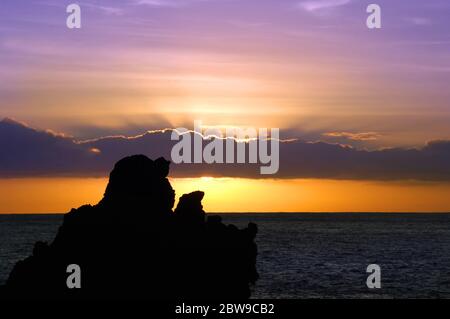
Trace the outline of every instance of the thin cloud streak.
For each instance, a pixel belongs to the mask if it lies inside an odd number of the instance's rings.
[[[382,135],[376,132],[360,132],[356,133],[348,132],[327,132],[329,133],[324,133],[323,136],[332,137],[341,137],[357,141],[370,141],[377,140]]]
[[[315,0],[313,1],[305,1],[298,3],[298,7],[310,12],[314,13],[325,9],[331,9],[349,4],[350,4],[351,0]]]
[[[197,2],[208,1],[206,0],[155,0],[134,0],[134,4],[137,5],[145,5],[153,7],[177,8],[189,5],[189,4]]]

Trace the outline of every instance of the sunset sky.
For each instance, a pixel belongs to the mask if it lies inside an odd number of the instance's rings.
[[[72,207],[97,202],[103,194],[107,173],[121,156],[142,153],[152,156],[166,155],[165,135],[142,136],[146,131],[182,127],[193,129],[193,120],[202,120],[205,125],[280,128],[282,140],[296,140],[281,147],[280,174],[263,179],[244,169],[201,168],[188,171],[174,167],[173,185],[178,195],[198,189],[205,190],[204,207],[206,211],[298,212],[307,211],[450,211],[450,2],[446,0],[282,0],[95,0],[73,1],[49,0],[2,0],[0,4],[0,118],[10,118],[0,123],[0,213],[66,212]],[[366,6],[375,2],[382,7],[382,29],[369,30],[366,25]],[[77,2],[82,8],[82,29],[66,28],[66,5]]]

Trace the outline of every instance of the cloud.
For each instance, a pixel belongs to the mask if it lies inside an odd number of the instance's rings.
[[[27,176],[50,175],[48,176],[63,175],[70,175],[74,173],[74,170],[91,165],[93,154],[85,147],[76,143],[70,138],[60,134],[56,134],[50,131],[38,131],[22,123],[9,119],[5,119],[0,124],[0,176],[5,177]]]
[[[181,5],[182,4],[180,1],[172,0],[136,0],[135,3],[135,4],[140,5],[144,5],[160,7],[176,7]]]
[[[431,20],[427,19],[429,18],[417,17],[408,17],[410,18],[406,18],[405,20],[410,23],[417,26],[423,26],[432,25]]]
[[[395,148],[371,151],[361,150],[347,146],[322,142],[309,142],[291,139],[280,143],[280,169],[277,175],[259,175],[261,164],[172,164],[171,177],[194,177],[207,176],[253,178],[315,178],[338,179],[450,181],[450,141],[432,141],[420,149],[411,149]],[[56,135],[47,131],[39,131],[13,120],[5,120],[0,123],[0,177],[65,176],[106,176],[117,160],[132,154],[144,154],[152,158],[163,156],[169,159],[172,147],[177,141],[171,141],[172,129],[155,131],[132,137],[119,136],[102,138],[81,142],[60,134]],[[205,145],[209,142],[204,140]]]
[[[298,7],[312,13],[327,9],[331,9],[349,4],[352,0],[313,0],[309,1],[303,1],[299,3],[298,2]]]
[[[340,137],[356,141],[372,141],[377,140],[377,139],[382,136],[378,133],[374,132],[361,132],[357,133],[345,132],[327,132],[329,133],[324,133],[323,136],[332,137],[336,137],[336,138]]]
[[[105,6],[94,4],[86,3],[82,3],[81,6],[83,7],[87,7],[92,9],[97,10],[107,15],[114,15],[119,16],[124,14],[124,9],[117,7]]]
[[[134,0],[134,4],[139,5],[145,5],[155,7],[163,7],[176,8],[188,5],[192,3],[206,1],[208,0]]]

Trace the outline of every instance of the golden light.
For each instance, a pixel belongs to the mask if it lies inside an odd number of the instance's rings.
[[[204,176],[197,178],[171,178],[170,182],[175,190],[177,200],[184,194],[199,190],[205,192],[203,204],[205,212],[446,212],[450,211],[450,183],[398,182],[348,181],[305,179],[281,180],[265,180],[230,178]],[[107,183],[107,178],[27,178],[23,179],[0,179],[0,213],[66,213],[73,207],[78,207],[85,204],[95,204],[101,199]]]

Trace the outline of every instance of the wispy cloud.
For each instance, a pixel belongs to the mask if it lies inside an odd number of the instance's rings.
[[[134,0],[135,5],[145,5],[155,7],[161,7],[176,8],[181,7],[197,2],[206,1],[204,0],[154,0]]]
[[[124,9],[117,7],[105,6],[93,4],[86,3],[82,3],[82,6],[87,7],[92,9],[97,10],[105,14],[110,15],[121,15],[124,13]]]
[[[332,9],[337,7],[342,6],[349,4],[352,0],[311,0],[309,1],[303,1],[298,3],[298,7],[312,13],[318,12],[322,10],[328,9]]]
[[[379,133],[373,132],[360,132],[356,133],[346,132],[327,132],[329,133],[325,133],[322,135],[329,137],[344,138],[357,141],[367,141],[376,140],[381,136]]]
[[[181,5],[182,4],[178,1],[174,0],[135,0],[134,3],[138,5],[144,5],[160,7],[177,7]]]
[[[432,24],[430,20],[428,18],[418,17],[411,17],[404,19],[411,24],[418,26],[425,26],[430,25]]]

